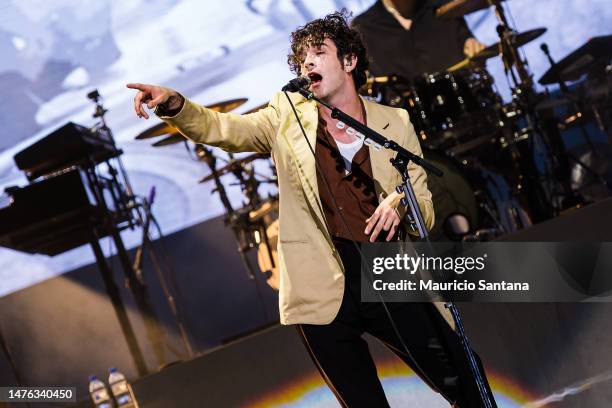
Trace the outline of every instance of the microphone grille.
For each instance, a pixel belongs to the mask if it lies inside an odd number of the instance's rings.
[[[308,76],[303,75],[297,78],[297,83],[300,88],[302,88],[310,86],[312,81],[311,80]]]

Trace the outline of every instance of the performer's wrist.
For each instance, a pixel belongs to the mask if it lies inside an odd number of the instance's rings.
[[[175,93],[170,96],[165,102],[159,105],[156,110],[156,114],[159,116],[171,117],[177,115],[181,110],[185,102],[185,98],[179,93]]]

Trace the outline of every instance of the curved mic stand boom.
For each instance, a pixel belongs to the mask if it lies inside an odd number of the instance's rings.
[[[316,101],[331,111],[331,117],[341,121],[358,132],[358,137],[363,138],[366,145],[372,145],[379,150],[383,147],[397,152],[396,158],[391,159],[391,164],[400,174],[402,178],[402,184],[396,188],[399,193],[403,192],[405,196],[400,204],[409,206],[411,217],[411,225],[413,229],[418,231],[420,238],[428,242],[428,231],[426,227],[408,174],[407,167],[410,161],[424,168],[439,177],[443,175],[442,171],[425,160],[421,157],[410,152],[395,142],[386,138],[342,111],[324,102],[302,87],[296,86],[293,90],[298,92],[307,99]],[[484,407],[489,408],[493,407],[484,379],[468,341],[458,310],[453,302],[445,302],[445,306],[452,314],[458,334],[465,352]]]

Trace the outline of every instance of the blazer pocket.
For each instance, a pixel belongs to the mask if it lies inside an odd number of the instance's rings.
[[[288,240],[284,239],[282,239],[278,241],[282,244],[308,244],[309,242],[308,240],[304,239],[292,239]]]

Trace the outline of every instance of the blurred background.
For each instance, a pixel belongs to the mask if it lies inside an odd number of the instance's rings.
[[[135,93],[124,86],[131,81],[172,87],[198,103],[243,113],[259,108],[293,76],[286,63],[291,31],[309,21],[345,7],[356,16],[374,6],[375,0],[121,0],[78,1],[74,0],[0,0],[0,212],[15,204],[12,194],[30,182],[13,157],[71,121],[89,128],[100,121],[94,114],[102,105],[134,193],[155,198],[151,209],[156,221],[148,233],[153,241],[136,270],[147,293],[139,295],[127,273],[143,242],[142,228],[124,228],[120,235],[130,260],[126,261],[112,236],[100,240],[101,255],[109,260],[105,275],[90,245],[83,245],[52,256],[0,247],[0,384],[74,385],[83,407],[89,405],[87,376],[117,365],[132,382],[141,406],[235,406],[332,407],[338,404],[320,377],[292,328],[278,326],[278,296],[258,269],[252,277],[245,264],[261,265],[260,254],[250,251],[241,259],[236,249],[248,239],[228,227],[227,207],[255,209],[268,228],[275,209],[273,172],[268,161],[241,153],[232,157],[213,147],[218,167],[237,159],[221,176],[228,201],[223,202],[202,151],[177,139],[157,148],[151,135],[161,121],[153,115],[148,121],[137,119],[132,106]],[[611,34],[612,10],[609,0],[510,0],[502,2],[511,26],[519,32],[544,28],[518,48],[530,71],[538,100],[526,103],[539,111],[554,111],[553,127],[560,131],[565,149],[601,175],[599,179],[572,161],[566,177],[584,201],[561,200],[551,195],[538,200],[552,202],[551,223],[530,229],[531,206],[491,190],[494,175],[469,160],[487,155],[495,163],[497,150],[470,150],[456,181],[438,187],[465,206],[460,208],[474,224],[462,235],[484,240],[515,231],[509,240],[538,241],[579,238],[594,241],[609,241],[611,205],[605,179],[612,180],[612,130],[600,125],[590,112],[593,100],[610,111],[610,69],[603,95],[595,96],[583,76],[567,82],[588,103],[578,112],[572,105],[575,100],[560,93],[555,81],[538,82],[551,66],[540,47],[545,42],[553,59],[561,60],[593,38]],[[607,407],[612,399],[612,346],[609,302],[586,304],[461,304],[468,333],[486,365],[500,407]],[[389,351],[368,339],[392,406],[437,407],[448,406]],[[497,53],[485,61],[496,100],[488,107],[508,118],[526,114]],[[489,6],[464,16],[474,37],[487,46],[499,41],[496,14]],[[260,177],[259,201],[255,208],[244,181],[237,179],[235,169]],[[489,203],[506,228],[475,223],[476,214]],[[520,144],[524,123],[498,125],[511,133],[495,133],[496,144],[509,134]],[[487,191],[483,200],[467,172],[475,170],[489,181],[479,186]],[[446,171],[456,168],[433,153],[431,158]],[[40,199],[30,210],[44,213],[48,202]],[[386,96],[371,83],[374,99]],[[453,207],[438,212],[450,217],[458,211]],[[99,92],[98,107],[87,94]],[[455,232],[437,231],[448,238]],[[585,129],[594,145],[584,138]]]
[[[85,2],[69,0],[40,1],[30,0],[1,0],[0,6],[0,87],[2,94],[0,101],[0,189],[28,182],[12,162],[14,154],[69,121],[89,126],[93,124],[94,105],[85,97],[90,90],[98,89],[107,112],[107,122],[113,131],[118,145],[125,152],[123,159],[135,191],[145,195],[154,185],[158,193],[154,211],[164,232],[170,233],[221,214],[224,206],[212,195],[213,183],[197,184],[198,179],[208,174],[210,169],[193,159],[182,144],[153,149],[148,141],[135,141],[135,136],[155,123],[158,119],[138,120],[132,109],[134,92],[125,88],[127,82],[162,84],[180,90],[200,104],[209,104],[235,98],[249,98],[236,112],[243,112],[267,102],[270,96],[292,77],[286,62],[289,32],[308,21],[344,7],[358,15],[373,5],[373,0],[338,0],[334,1],[266,0],[210,2],[192,1],[111,1]],[[547,42],[551,53],[558,61],[592,37],[609,34],[612,10],[606,0],[581,1],[577,0],[514,0],[506,3],[519,31],[540,27],[549,29],[544,35],[523,47],[535,79],[539,77],[550,67],[539,46],[543,42]],[[91,250],[86,246],[52,258],[19,253],[0,247],[0,295],[4,295],[50,277],[93,261]],[[492,8],[467,15],[466,20],[476,38],[488,45],[498,41],[495,16]],[[500,59],[491,59],[486,63],[503,98],[509,101],[511,92]],[[241,199],[239,186],[228,186],[230,199],[238,206]],[[139,235],[126,236],[127,247],[137,245]]]

